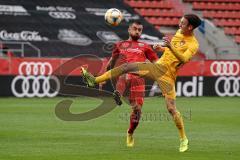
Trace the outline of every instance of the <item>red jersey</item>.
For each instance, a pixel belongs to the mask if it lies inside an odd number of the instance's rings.
[[[112,53],[112,57],[117,59],[115,66],[118,66],[124,63],[141,62],[145,62],[147,59],[152,62],[157,60],[158,58],[157,54],[155,53],[149,45],[143,42],[128,40],[124,40],[126,41],[123,41],[116,43],[115,47]]]
[[[148,44],[141,42],[137,41],[125,40],[127,41],[122,41],[115,44],[115,47],[112,53],[112,58],[116,60],[115,67],[125,63],[141,62],[145,62],[147,59],[152,62],[157,60],[158,59],[157,55]],[[123,96],[125,92],[126,93],[129,93],[128,97],[131,104],[132,105],[143,105],[145,89],[145,83],[144,79],[134,74],[128,73],[118,77],[116,88]]]

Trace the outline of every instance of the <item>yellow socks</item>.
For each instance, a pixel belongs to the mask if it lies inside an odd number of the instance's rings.
[[[174,114],[173,119],[175,123],[177,128],[178,128],[179,132],[180,139],[182,139],[186,138],[186,134],[185,133],[183,120],[181,115],[180,112],[177,111],[175,115]]]
[[[123,74],[124,70],[123,67],[119,66],[121,67],[117,67],[108,71],[101,75],[97,77],[96,77],[95,81],[96,83],[100,83],[119,76],[122,74]]]

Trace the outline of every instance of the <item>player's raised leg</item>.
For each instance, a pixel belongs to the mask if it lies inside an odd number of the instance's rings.
[[[161,78],[167,72],[167,68],[164,66],[159,64],[157,65],[153,63],[141,62],[138,62],[134,63],[126,63],[122,65],[112,69],[97,77],[95,77],[82,67],[81,68],[83,75],[84,79],[88,86],[92,87],[100,83],[117,77],[123,74],[127,73],[131,73],[133,72],[139,76],[149,78],[153,80],[156,80],[156,76],[157,78]]]
[[[110,79],[115,78],[123,74],[130,72],[137,72],[139,70],[138,67],[138,63],[126,63],[118,67],[112,69],[97,77],[95,77],[88,72],[82,67],[81,67],[83,75],[84,78],[88,86],[94,86],[96,84],[106,81]]]

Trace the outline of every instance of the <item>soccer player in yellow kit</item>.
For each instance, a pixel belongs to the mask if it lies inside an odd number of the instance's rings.
[[[180,143],[179,152],[185,152],[188,148],[188,141],[187,137],[185,133],[183,120],[181,114],[176,108],[176,98],[175,83],[178,69],[185,63],[187,63],[191,58],[197,52],[199,45],[197,40],[194,35],[193,30],[198,27],[201,23],[200,19],[197,15],[193,14],[185,14],[181,19],[179,25],[179,29],[174,36],[170,42],[168,38],[163,38],[164,45],[158,44],[154,45],[153,48],[158,51],[164,49],[165,50],[162,56],[156,63],[144,62],[130,63],[126,63],[120,66],[106,72],[102,76],[94,77],[83,68],[82,69],[83,76],[87,82],[88,86],[92,86],[110,79],[115,78],[123,74],[131,72],[147,78],[149,78],[157,82],[160,88],[165,99],[167,108],[169,112],[172,116],[177,128],[178,128],[180,139]]]

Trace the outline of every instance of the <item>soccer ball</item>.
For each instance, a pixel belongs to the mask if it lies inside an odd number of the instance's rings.
[[[106,23],[112,26],[118,26],[121,22],[123,18],[123,16],[120,10],[119,10],[115,8],[110,8],[112,9],[108,9],[105,14],[105,19]]]

